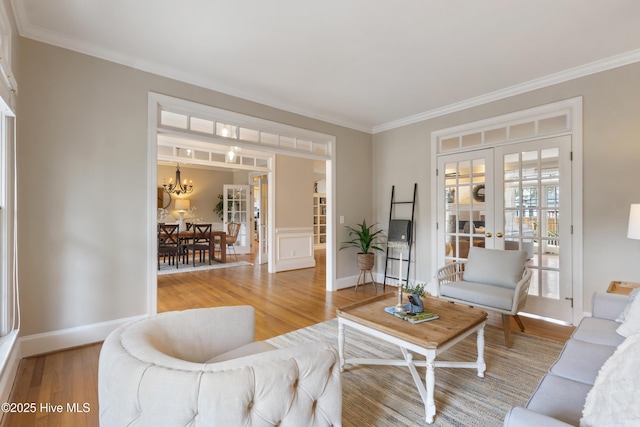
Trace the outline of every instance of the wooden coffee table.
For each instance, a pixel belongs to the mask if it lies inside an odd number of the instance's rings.
[[[385,307],[396,306],[397,296],[385,294],[358,302],[338,309],[339,333],[338,340],[341,372],[346,364],[358,364],[404,366],[408,367],[425,406],[425,418],[427,423],[433,423],[436,410],[434,398],[435,378],[435,367],[468,368],[477,369],[478,377],[484,377],[486,366],[484,359],[484,331],[487,315],[485,311],[459,305],[429,297],[424,299],[424,309],[440,315],[439,319],[417,324],[412,324],[384,311]],[[403,359],[394,360],[358,358],[344,359],[345,339],[345,326],[349,327],[399,346]],[[436,361],[436,356],[475,332],[477,333],[477,360],[473,362]],[[415,367],[427,367],[424,385]],[[413,355],[409,351],[425,356],[427,361],[413,361]]]

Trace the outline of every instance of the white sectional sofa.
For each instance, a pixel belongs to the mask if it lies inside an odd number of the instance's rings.
[[[539,383],[537,388],[524,407],[513,407],[505,416],[504,427],[530,427],[590,426],[595,424],[584,419],[583,410],[600,412],[614,411],[618,416],[621,411],[619,405],[623,405],[622,415],[624,422],[614,419],[598,425],[635,425],[637,409],[632,407],[624,408],[625,400],[633,401],[634,397],[622,395],[618,402],[606,402],[612,393],[606,387],[605,369],[610,377],[612,372],[630,358],[629,351],[637,355],[640,351],[640,332],[627,338],[616,332],[622,323],[617,321],[627,305],[629,297],[616,294],[595,293],[593,298],[592,317],[584,318],[565,345],[559,357]],[[624,387],[619,378],[611,378],[614,387]],[[610,364],[609,369],[602,368],[606,361]],[[597,381],[599,390],[596,392],[594,385]],[[584,406],[590,400],[588,410]],[[625,350],[628,354],[618,354]],[[593,396],[588,396],[594,388]],[[593,405],[603,405],[595,409]],[[622,346],[626,339],[627,345]],[[617,356],[620,360],[613,360]],[[632,372],[638,369],[631,368]],[[629,348],[632,344],[635,348]]]

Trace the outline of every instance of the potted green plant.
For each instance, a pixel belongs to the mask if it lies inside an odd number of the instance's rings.
[[[382,236],[383,230],[373,231],[371,230],[377,225],[375,224],[367,226],[365,218],[362,222],[363,223],[357,224],[357,227],[346,226],[349,232],[349,236],[350,240],[342,242],[341,245],[340,250],[351,247],[354,247],[358,249],[358,268],[361,270],[371,270],[374,264],[375,258],[374,254],[372,250],[382,251],[383,249],[377,245],[379,240]]]
[[[224,195],[220,194],[218,196],[218,201],[215,207],[214,206],[214,211],[220,219],[221,220],[223,220],[223,213],[224,209],[223,196]]]

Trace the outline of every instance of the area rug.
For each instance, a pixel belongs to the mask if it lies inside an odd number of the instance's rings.
[[[212,265],[206,264],[196,264],[196,266],[191,265],[181,264],[179,268],[176,268],[175,265],[172,265],[160,263],[161,269],[156,273],[160,275],[182,273],[202,271],[216,269],[220,269],[231,268],[241,266],[251,266],[254,264],[244,261],[230,262],[224,263],[220,263],[212,261]]]
[[[435,400],[437,409],[435,421],[431,426],[502,426],[505,415],[511,407],[525,404],[540,380],[560,353],[564,344],[512,331],[513,347],[506,348],[502,329],[493,326],[485,326],[485,359],[487,366],[484,378],[478,378],[476,369],[446,368],[436,368]],[[342,375],[343,403],[343,427],[355,426],[426,426],[424,406],[407,367],[348,365]],[[397,347],[346,327],[345,357],[386,358],[402,358],[400,351]],[[327,341],[337,346],[338,322],[334,319],[267,340],[276,347],[287,347],[319,341]],[[439,356],[437,360],[463,361],[476,360],[476,334],[472,335]],[[417,368],[421,378],[425,379],[425,368]],[[424,356],[414,355],[414,360],[424,360]]]

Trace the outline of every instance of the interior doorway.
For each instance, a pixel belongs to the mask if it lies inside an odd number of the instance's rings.
[[[335,137],[236,113],[149,92],[149,192],[148,205],[153,208],[149,210],[149,229],[148,250],[150,262],[148,268],[148,312],[154,314],[157,310],[157,279],[155,273],[156,235],[157,175],[157,163],[159,159],[175,160],[172,156],[176,148],[188,148],[192,149],[190,163],[229,168],[227,151],[233,150],[236,155],[234,159],[236,168],[265,173],[269,176],[267,188],[267,215],[263,215],[266,223],[266,251],[270,272],[275,272],[275,222],[273,212],[275,208],[275,186],[269,159],[279,154],[289,156],[322,161],[325,165],[327,185],[326,212],[326,241],[327,245],[326,264],[326,288],[331,291],[336,290],[334,241],[335,237],[334,221],[335,213],[333,200],[335,176],[333,157],[335,150]],[[158,143],[161,136],[164,143]],[[312,230],[309,234],[312,243]]]

